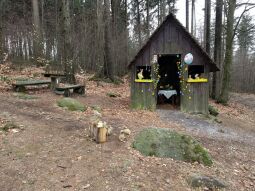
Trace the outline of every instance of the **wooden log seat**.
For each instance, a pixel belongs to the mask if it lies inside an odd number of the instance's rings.
[[[63,87],[56,87],[55,89],[55,93],[61,95],[61,94],[65,96],[66,97],[70,97],[71,95],[71,90],[73,90],[73,93],[78,93],[76,94],[84,95],[85,93],[85,86],[80,84],[76,84],[78,85],[67,85]]]
[[[25,81],[16,81],[16,82],[12,84],[14,91],[19,92],[23,92],[27,89],[24,88],[27,86],[32,86],[47,85],[51,84],[51,80],[29,80]]]

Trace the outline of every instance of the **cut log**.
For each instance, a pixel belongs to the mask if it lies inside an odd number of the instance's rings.
[[[107,141],[107,129],[106,124],[99,120],[100,119],[94,119],[89,128],[90,133],[90,137],[98,143],[103,143]]]
[[[96,142],[99,143],[105,143],[107,140],[107,128],[103,127],[102,128],[98,128],[97,131]]]

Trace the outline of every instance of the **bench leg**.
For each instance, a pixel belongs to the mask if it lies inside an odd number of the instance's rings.
[[[64,97],[70,97],[71,93],[70,90],[66,89],[68,90],[64,90]]]
[[[74,89],[74,93],[81,94],[79,95],[84,95],[85,93],[85,87],[79,87],[81,88],[76,88]]]
[[[60,80],[56,77],[51,77],[51,90],[53,90],[54,91],[57,86],[58,88],[59,81]]]
[[[26,91],[25,86],[15,86],[14,89],[15,92],[25,92]]]

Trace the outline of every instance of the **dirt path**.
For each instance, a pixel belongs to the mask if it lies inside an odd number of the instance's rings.
[[[231,128],[228,123],[220,124],[209,120],[204,117],[200,116],[196,116],[183,113],[177,110],[157,110],[158,113],[162,119],[162,120],[169,121],[173,121],[178,124],[179,124],[185,128],[187,132],[188,132],[195,136],[199,136],[207,137],[213,139],[219,140],[234,141],[238,142],[241,144],[247,144],[254,148],[255,150],[255,132],[251,132],[246,129],[239,129],[239,130]],[[236,119],[231,119],[234,124],[233,120],[236,121],[234,120]]]
[[[57,107],[55,102],[60,98],[49,91],[36,94],[39,99],[31,100],[22,100],[8,92],[0,93],[0,119],[8,119],[24,126],[24,130],[15,133],[11,132],[7,133],[0,132],[0,191],[15,190],[33,191],[38,190],[71,190],[89,190],[93,191],[108,190],[172,190],[177,191],[192,190],[187,183],[187,179],[190,175],[199,174],[214,176],[224,181],[229,185],[227,190],[254,190],[255,170],[254,138],[247,142],[234,136],[228,136],[228,128],[224,128],[225,133],[217,132],[222,128],[200,119],[186,118],[179,112],[162,111],[158,113],[139,111],[130,111],[129,106],[129,95],[114,99],[106,96],[106,92],[110,88],[105,88],[99,92],[94,89],[88,90],[87,97],[75,97],[87,106],[99,105],[103,110],[104,119],[114,127],[114,133],[106,144],[98,145],[88,138],[89,114],[85,113],[70,112]],[[199,164],[191,164],[170,159],[163,159],[152,157],[144,157],[130,147],[137,132],[146,127],[156,127],[167,128],[185,133],[192,134],[208,149],[214,160],[214,167],[205,167]],[[132,136],[124,143],[118,142],[118,132],[125,126],[132,130]],[[200,134],[207,125],[212,126],[213,132],[209,131],[205,134]],[[124,92],[122,86],[113,86],[111,91]],[[176,123],[189,126],[189,128],[184,128]]]

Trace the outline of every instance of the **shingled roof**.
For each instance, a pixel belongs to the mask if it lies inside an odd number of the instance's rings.
[[[138,52],[134,58],[130,63],[128,66],[129,69],[131,66],[136,60],[141,53],[142,55],[143,50],[149,45],[151,41],[154,37],[155,36],[159,33],[161,28],[163,28],[166,23],[170,20],[172,19],[180,28],[182,31],[183,29],[184,34],[187,35],[187,36],[201,52],[202,55],[206,57],[206,58],[209,62],[208,61],[209,66],[210,64],[211,72],[219,71],[219,69],[216,65],[215,63],[207,53],[201,46],[199,43],[186,29],[174,15],[175,14],[170,13],[164,20],[161,25],[157,28],[146,42]]]

